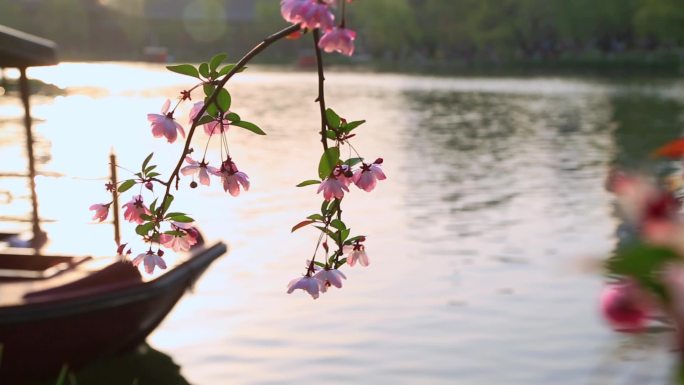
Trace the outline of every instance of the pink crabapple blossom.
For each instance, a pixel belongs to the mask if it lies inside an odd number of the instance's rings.
[[[312,277],[319,281],[320,285],[320,292],[325,293],[328,287],[333,286],[340,288],[342,287],[342,280],[347,278],[341,271],[335,269],[322,269]]]
[[[214,167],[209,167],[207,163],[203,161],[202,162],[198,162],[193,159],[189,156],[185,156],[185,161],[189,164],[183,168],[179,171],[184,175],[191,175],[198,174],[200,183],[204,185],[209,186],[210,184],[209,171],[213,170],[217,171]]]
[[[344,164],[336,167],[336,168],[333,174],[335,178],[342,182],[345,186],[349,186],[353,181],[353,173],[349,165]]]
[[[609,284],[604,287],[600,296],[600,303],[601,311],[604,317],[617,331],[630,332],[639,332],[644,329],[652,312],[653,307],[647,295],[638,285],[635,281],[630,280],[626,280],[622,282]]]
[[[355,245],[345,245],[343,249],[343,253],[348,253],[347,262],[352,268],[358,261],[360,265],[365,267],[369,265],[369,259],[367,255],[365,250],[365,246],[357,242]]]
[[[224,191],[228,191],[233,196],[238,196],[240,193],[240,185],[245,191],[249,191],[250,183],[247,174],[238,170],[234,162],[230,158],[222,163],[220,170],[214,169],[208,170],[213,174],[219,176],[222,180]]]
[[[149,209],[143,204],[143,199],[141,195],[136,195],[127,203],[123,205],[124,211],[124,217],[127,221],[136,223],[140,224],[144,222],[144,221],[141,217],[142,214],[150,215],[151,213]]]
[[[319,28],[322,30],[328,30],[334,27],[334,16],[327,3],[321,3],[316,0],[281,0],[281,14],[286,21],[296,24],[300,23],[302,28],[312,29]]]
[[[161,249],[158,253],[154,253],[152,250],[148,250],[146,253],[142,253],[137,256],[132,261],[133,265],[137,267],[140,263],[144,263],[144,267],[147,274],[152,274],[157,266],[161,269],[166,269],[167,266],[161,255]]]
[[[170,100],[167,99],[161,110],[161,114],[147,114],[148,121],[151,123],[153,137],[165,137],[169,143],[173,143],[177,137],[177,131],[180,132],[183,137],[185,137],[185,133],[183,128],[173,117],[173,112],[169,112],[170,104]]]
[[[320,281],[314,278],[307,276],[302,277],[291,280],[287,286],[287,293],[290,294],[297,289],[301,289],[307,292],[311,295],[313,299],[317,299],[319,297],[320,287]]]
[[[329,53],[335,51],[347,56],[352,56],[354,51],[354,42],[356,35],[356,31],[341,27],[335,27],[326,32],[321,38],[318,44],[320,48]]]
[[[365,191],[369,192],[373,190],[377,184],[377,180],[385,180],[386,177],[380,166],[384,160],[380,158],[371,164],[367,164],[363,163],[360,169],[359,169],[354,173],[353,180],[357,187]]]
[[[94,204],[90,206],[89,210],[93,210],[95,211],[94,215],[92,219],[95,220],[96,218],[99,222],[103,222],[107,217],[109,212],[109,208],[111,204],[112,203],[107,203],[109,204]]]
[[[171,225],[173,230],[177,231],[181,231],[185,234],[181,236],[169,234],[160,234],[159,243],[168,248],[172,249],[176,252],[183,251],[187,251],[191,249],[193,245],[197,244],[199,234],[191,225],[186,223],[172,222]]]
[[[321,182],[319,187],[317,193],[323,192],[324,199],[328,201],[335,199],[342,199],[345,191],[348,192],[350,191],[344,182],[333,176],[331,176]]]

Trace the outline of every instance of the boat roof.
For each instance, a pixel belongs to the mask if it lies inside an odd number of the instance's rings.
[[[22,68],[36,66],[41,66],[54,65],[58,63],[56,52],[58,46],[52,41],[4,26],[0,24],[0,68],[12,68],[10,67]]]

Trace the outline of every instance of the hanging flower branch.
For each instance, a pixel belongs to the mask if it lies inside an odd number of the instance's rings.
[[[386,178],[381,166],[384,159],[378,158],[372,162],[361,156],[351,142],[364,120],[348,121],[326,105],[322,51],[329,52],[335,51],[348,56],[353,55],[356,33],[346,27],[346,1],[341,1],[338,10],[341,22],[335,25],[335,0],[281,0],[281,14],[292,25],[266,38],[234,64],[224,64],[227,54],[219,54],[198,66],[183,64],[166,67],[171,71],[194,78],[197,82],[191,88],[182,90],[172,109],[170,100],[165,101],[160,114],[148,114],[152,135],[173,144],[180,137],[184,139],[184,146],[176,166],[165,180],[157,170],[157,165],[150,164],[154,154],[149,154],[143,162],[140,171],[118,185],[107,184],[108,191],[121,194],[138,186],[137,193],[124,206],[124,219],[137,225],[135,232],[150,246],[131,260],[136,265],[143,264],[149,274],[157,267],[166,269],[163,248],[185,252],[200,241],[194,219],[183,212],[171,210],[174,198],[171,192],[178,189],[182,176],[191,177],[190,188],[198,187],[195,177],[202,186],[210,186],[212,177],[218,178],[224,190],[235,198],[251,187],[248,175],[239,169],[230,151],[228,132],[231,127],[239,127],[260,135],[266,134],[258,125],[242,118],[232,107],[232,97],[226,86],[232,76],[246,69],[246,64],[273,43],[283,38],[292,38],[310,32],[316,54],[318,79],[318,96],[316,100],[320,109],[320,137],[322,149],[317,178],[304,181],[298,187],[318,185],[317,193],[322,193],[323,199],[320,210],[294,226],[292,231],[311,226],[319,231],[318,240],[302,277],[292,280],[288,286],[288,293],[301,288],[315,298],[332,286],[340,288],[346,276],[338,269],[346,264],[368,266],[369,260],[363,243],[367,238],[363,235],[352,235],[351,230],[342,218],[342,204],[345,193],[349,193],[352,185],[370,193],[379,181]],[[192,101],[193,97],[203,99],[193,104],[188,119],[189,129],[187,133],[174,114],[181,103]],[[191,145],[196,130],[200,125],[208,136],[201,156],[194,155]],[[97,221],[105,221],[112,202],[89,206]],[[213,138],[220,141],[220,159],[207,159],[208,145]],[[164,192],[147,206],[143,198],[144,189],[153,194],[155,185],[160,185]],[[132,249],[123,243],[116,251],[121,255],[132,256]],[[344,152],[350,156],[342,158]]]

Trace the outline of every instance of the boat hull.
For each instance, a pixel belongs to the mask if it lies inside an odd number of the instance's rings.
[[[5,379],[24,379],[39,376],[56,375],[64,364],[74,369],[94,359],[127,351],[139,345],[159,324],[182,296],[194,283],[214,260],[226,251],[225,245],[219,243],[197,253],[185,262],[153,281],[136,283],[97,293],[62,298],[51,301],[44,300],[19,306],[0,307],[0,343],[4,347],[0,366],[0,383]]]

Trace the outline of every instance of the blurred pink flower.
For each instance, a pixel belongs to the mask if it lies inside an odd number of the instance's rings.
[[[606,183],[607,190],[613,192],[617,197],[619,208],[629,222],[636,226],[642,236],[649,242],[672,247],[680,251],[684,251],[684,244],[679,240],[683,230],[679,217],[679,210],[681,205],[677,199],[672,193],[664,189],[645,177],[627,174],[617,171],[612,171],[609,176]]]
[[[359,243],[354,244],[356,245],[348,245],[344,246],[343,251],[344,253],[348,253],[347,262],[351,268],[356,264],[357,260],[360,265],[365,267],[369,265],[369,259],[365,251],[365,246]]]
[[[350,191],[343,181],[341,181],[335,177],[331,176],[324,180],[320,185],[317,191],[317,193],[323,192],[324,199],[328,201],[332,200],[333,198],[342,199],[345,191],[348,192]]]
[[[320,3],[316,0],[281,0],[281,14],[286,21],[296,24],[300,23],[302,28],[314,29],[319,28],[323,30],[328,30],[334,27],[334,16],[327,3]]]
[[[213,174],[221,177],[223,184],[224,191],[228,191],[233,196],[238,196],[240,193],[240,185],[246,191],[248,191],[250,186],[249,178],[244,172],[238,171],[237,166],[229,159],[222,163],[220,170],[214,168],[210,168],[209,171]]]
[[[138,266],[142,262],[144,262],[144,266],[146,273],[151,274],[157,265],[161,269],[166,269],[167,266],[164,260],[156,253],[152,252],[152,249],[144,253],[139,254],[132,262],[134,266]]]
[[[134,222],[139,224],[145,222],[140,216],[144,214],[150,215],[151,213],[147,207],[143,203],[143,199],[141,195],[136,195],[127,203],[123,205],[124,211],[124,218],[130,222]]]
[[[148,121],[151,123],[153,137],[165,137],[169,143],[173,143],[177,137],[177,131],[179,131],[184,138],[185,134],[183,127],[173,119],[173,113],[168,112],[170,105],[170,100],[167,99],[161,110],[161,114],[147,114]]]
[[[338,27],[334,27],[325,33],[320,40],[318,46],[326,52],[331,52],[336,51],[347,56],[351,56],[354,51],[354,42],[356,35],[354,31],[346,28]]]
[[[111,204],[112,203],[107,203],[109,204],[94,204],[89,207],[89,210],[93,210],[95,211],[94,215],[92,219],[96,219],[100,222],[103,222],[107,217],[109,212],[109,208]]]
[[[159,243],[168,248],[172,249],[176,252],[183,251],[187,251],[191,249],[193,245],[197,244],[198,240],[197,239],[199,234],[195,228],[189,223],[172,222],[171,225],[173,231],[180,231],[185,234],[181,236],[169,234],[161,234],[160,236]]]
[[[385,180],[386,176],[380,167],[383,161],[381,157],[375,161],[375,162],[371,164],[367,164],[363,163],[360,169],[354,173],[353,180],[357,187],[365,191],[369,192],[373,190],[377,184],[377,180]]]
[[[198,174],[200,183],[209,187],[210,183],[210,179],[208,173],[208,164],[203,161],[202,162],[198,162],[193,159],[189,156],[186,156],[185,161],[189,164],[180,170],[183,175],[193,175]]]
[[[225,118],[221,121],[217,120],[212,121],[208,123],[204,124],[204,130],[207,135],[211,136],[215,134],[222,133],[228,130],[230,122]]]
[[[631,280],[627,280],[622,282],[609,284],[604,287],[600,296],[600,303],[602,315],[617,331],[632,332],[641,332],[645,327],[653,308],[652,304],[646,293],[639,288],[636,282]]]
[[[340,288],[342,287],[342,280],[347,278],[341,271],[335,269],[322,269],[312,277],[319,281],[320,285],[320,292],[325,293],[328,287],[333,286]]]
[[[319,298],[320,286],[320,281],[314,278],[307,276],[302,276],[304,277],[297,278],[290,281],[287,287],[288,287],[287,293],[290,294],[297,289],[301,289],[307,292],[315,299]]]

